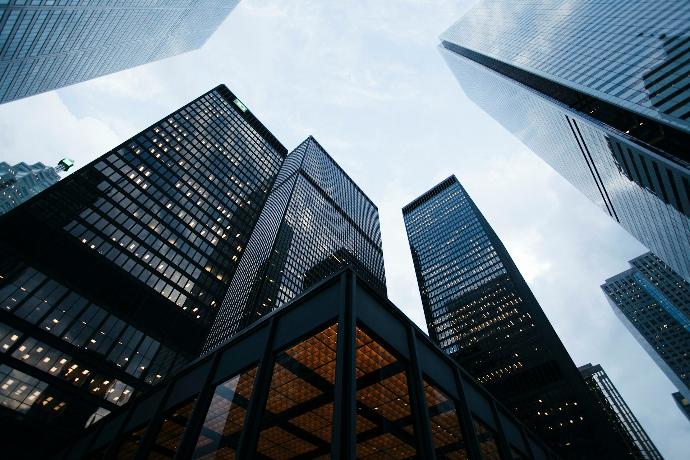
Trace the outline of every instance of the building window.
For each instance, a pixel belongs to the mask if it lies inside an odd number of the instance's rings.
[[[152,447],[152,451],[156,453],[155,458],[168,459],[172,459],[175,455],[179,446],[196,401],[195,397],[169,410],[165,415],[161,428]]]
[[[356,424],[357,436],[357,458],[408,458],[416,455],[416,443],[410,406],[407,375],[405,365],[389,351],[358,327],[356,333],[357,420]]]
[[[311,459],[329,455],[331,450],[331,440],[335,379],[337,325],[334,324],[315,335],[280,353],[276,358],[258,444],[257,453],[268,458],[291,458],[307,453]]]
[[[483,460],[500,460],[500,458],[495,433],[483,422],[476,418],[473,419],[475,431],[480,446],[480,450]]]
[[[193,459],[234,458],[245,418],[256,374],[258,368],[254,367],[249,370],[233,377],[216,387],[212,400],[204,421],[202,429],[193,454]]]
[[[436,455],[438,459],[451,459],[464,460],[468,458],[466,453],[464,441],[462,435],[462,431],[458,417],[455,402],[445,394],[425,379],[424,384],[425,399],[429,417],[431,424],[432,438]]]

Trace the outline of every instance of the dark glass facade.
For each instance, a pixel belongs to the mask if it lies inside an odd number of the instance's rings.
[[[686,417],[690,422],[690,399],[686,398],[679,392],[674,392],[672,396],[678,407],[681,411]]]
[[[181,371],[165,385],[152,390],[112,416],[92,426],[62,455],[64,459],[97,458],[210,458],[310,459],[323,458],[356,459],[406,458],[441,459],[554,459],[559,458],[468,374],[428,339],[405,315],[351,270],[345,270],[322,282],[298,298],[252,324],[212,352]]]
[[[630,261],[632,268],[606,280],[602,287],[615,313],[650,356],[686,399],[690,399],[690,284],[652,253],[647,253]]]
[[[0,414],[2,426],[21,439],[38,430],[47,433],[45,445],[27,444],[49,450],[71,433],[126,402],[134,394],[162,380],[198,355],[271,187],[287,151],[225,86],[219,86],[179,109],[0,218]]]
[[[625,441],[631,456],[636,459],[649,459],[662,460],[663,458],[657,449],[606,373],[600,365],[587,364],[578,368],[587,386],[607,416],[609,422]]]
[[[347,265],[356,270],[382,293],[386,292],[378,209],[317,142],[313,137],[309,137],[288,155],[272,189],[238,268],[204,348],[208,352],[248,325],[297,296],[306,289]]]
[[[686,76],[690,55],[688,32],[690,7],[687,2],[671,1],[661,12],[654,1],[620,2],[589,0],[570,5],[563,1],[530,0],[523,2],[502,1],[481,3],[442,35],[441,53],[468,97],[519,138],[545,161],[682,276],[690,281],[690,159],[686,147],[690,141],[690,81]]]
[[[201,47],[237,4],[239,0],[169,0],[162,2],[137,0],[4,0],[0,6],[0,103],[6,102],[44,92],[140,65]]]
[[[564,456],[575,458],[625,458],[621,442],[611,430],[589,394],[577,369],[523,278],[499,239],[456,178],[452,175],[403,208],[403,213],[429,333],[436,343],[514,412],[516,416]]]
[[[23,162],[12,166],[5,162],[0,162],[0,216],[37,194],[46,189],[55,183],[60,180],[59,172],[69,169],[73,163],[69,159],[64,159],[55,167],[47,166],[40,162],[30,165]]]

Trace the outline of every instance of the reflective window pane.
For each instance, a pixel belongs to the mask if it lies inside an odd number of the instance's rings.
[[[153,459],[171,459],[175,456],[188,422],[190,416],[196,402],[196,397],[170,410],[166,414],[160,430],[152,447],[148,458]]]
[[[209,408],[193,455],[194,459],[221,459],[226,460],[234,459],[247,410],[257,369],[256,367],[236,376],[217,386]]]
[[[118,445],[114,450],[114,455],[117,460],[128,460],[134,458],[137,451],[148,426],[148,424],[145,424],[134,429],[124,434]]]
[[[424,383],[424,391],[427,408],[431,424],[432,438],[436,454],[437,460],[464,460],[468,458],[466,451],[461,428],[456,410],[455,402],[451,399],[443,392],[425,380]]]
[[[483,459],[488,460],[500,460],[500,458],[496,438],[496,434],[484,423],[475,417],[473,420],[475,431],[480,447],[480,451]]]

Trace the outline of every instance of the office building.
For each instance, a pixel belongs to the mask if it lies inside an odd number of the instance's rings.
[[[633,2],[586,0],[576,2],[536,0],[497,0],[481,2],[442,35],[440,51],[467,96],[525,144],[561,175],[684,278],[690,281],[690,158],[687,147],[690,143],[690,80],[687,75],[690,58],[688,33],[690,21],[690,3],[683,0],[668,0],[661,9],[658,2],[647,0]]]
[[[225,86],[219,86],[164,118],[0,218],[0,417],[7,439],[17,439],[17,444],[46,451],[27,453],[27,457],[40,458],[86,424],[125,403],[133,395],[162,380],[197,356],[287,151]],[[36,443],[36,432],[44,442]]]
[[[472,375],[516,414],[520,420],[535,431],[561,455],[570,458],[625,458],[622,444],[589,394],[577,369],[537,301],[500,240],[455,176],[450,176],[403,208],[403,215],[430,337]]]
[[[480,385],[441,350],[395,306],[352,270],[344,270],[249,326],[208,355],[181,371],[164,386],[155,389],[90,428],[63,454],[66,459],[97,458],[221,458],[291,459],[295,458],[374,459],[422,458],[427,459],[554,459],[558,458]]]
[[[311,135],[287,156],[247,246],[246,250],[204,347],[205,352],[211,351],[240,330],[297,296],[307,288],[345,266],[350,266],[385,295],[386,289],[378,210],[375,205]]]
[[[624,440],[631,456],[636,459],[646,459],[664,460],[661,455],[606,373],[600,365],[587,364],[578,368],[587,386],[607,416],[609,422]]]
[[[686,398],[679,392],[673,392],[672,396],[678,407],[685,416],[690,422],[690,401]]]
[[[685,399],[690,399],[690,284],[652,253],[646,253],[630,261],[631,268],[607,280],[602,288],[615,313],[649,355],[678,389]]]
[[[66,171],[70,169],[74,164],[72,160],[65,158],[60,161],[56,167],[47,166],[40,162],[30,165],[22,162],[12,166],[5,162],[0,162],[0,215],[2,215],[60,180],[59,172]]]
[[[147,2],[139,0],[81,0],[37,1],[11,0],[0,5],[0,103],[6,102],[52,90],[175,55],[201,47],[237,4],[239,0],[170,0],[163,2]]]

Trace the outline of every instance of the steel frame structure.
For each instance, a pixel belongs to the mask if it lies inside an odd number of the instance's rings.
[[[387,458],[552,459],[559,458],[548,447],[512,416],[510,412],[437,346],[393,304],[370,287],[347,267],[241,332],[213,352],[197,360],[175,376],[89,428],[70,447],[54,458],[119,458],[125,445],[131,447],[134,459],[155,458],[335,458],[339,459],[382,458],[375,453],[385,453]],[[214,439],[216,451],[228,448],[229,456],[204,456],[213,452],[200,452],[200,439],[210,434],[206,421],[221,386],[230,381],[235,382],[230,408],[240,409],[240,428],[231,435]],[[393,381],[405,382],[406,394],[398,393],[397,408],[409,405],[406,418],[385,419],[385,403],[371,409],[362,396],[366,388]],[[315,387],[317,396],[309,396],[278,414],[266,408],[275,402],[276,374],[286,369],[302,381],[289,392]],[[307,340],[328,331],[335,338],[330,364],[314,369],[303,364],[321,352]],[[283,447],[312,445],[300,453],[266,449],[265,436],[272,426],[278,426],[300,442],[286,441]],[[321,432],[307,431],[295,421],[302,415],[313,413],[327,403],[332,404],[331,421]],[[395,360],[369,373],[362,373],[367,336],[381,355],[394,356]],[[174,446],[160,442],[162,429],[174,425]],[[237,379],[240,375],[249,377],[250,398],[238,396],[242,391]],[[385,435],[391,440],[387,451],[367,442]],[[448,395],[442,403],[430,404],[430,394]],[[295,355],[290,351],[306,343],[304,355]],[[446,427],[439,416],[458,416]],[[328,376],[328,365],[334,368],[330,382]],[[460,433],[447,428],[452,425],[460,428]],[[190,409],[175,412],[183,404]],[[391,446],[395,444],[411,448],[399,449]]]

